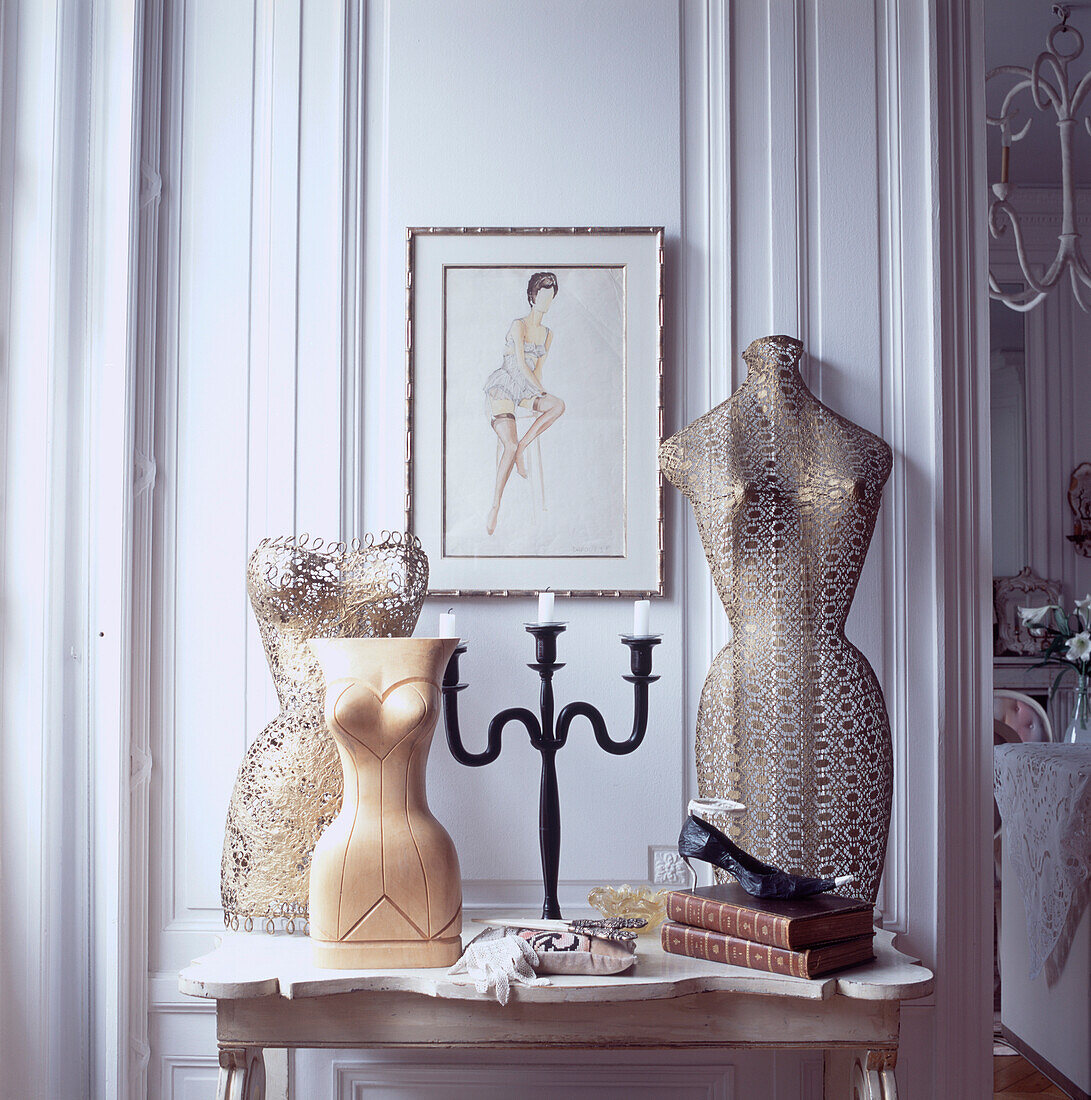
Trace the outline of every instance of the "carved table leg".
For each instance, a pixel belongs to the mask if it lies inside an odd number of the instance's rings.
[[[218,1081],[217,1100],[265,1100],[266,1090],[266,1077],[262,1049],[258,1047],[238,1047],[220,1046],[219,1051],[220,1072]]]
[[[871,1050],[857,1054],[853,1069],[853,1100],[897,1100],[897,1091],[894,1070],[897,1051],[888,1050]]]
[[[894,1048],[852,1052],[828,1051],[825,1057],[824,1074],[824,1100],[897,1100],[897,1090],[894,1072],[897,1052]]]

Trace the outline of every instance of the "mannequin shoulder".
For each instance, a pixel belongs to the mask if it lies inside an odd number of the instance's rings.
[[[893,455],[892,448],[885,440],[876,434],[852,422],[848,423],[853,432],[857,456],[862,465],[882,483],[886,481],[892,471]]]
[[[693,484],[696,470],[706,475],[711,467],[720,466],[720,452],[727,453],[726,443],[731,433],[726,401],[662,442],[659,449],[659,463],[664,476],[685,493]]]
[[[889,444],[878,435],[824,405],[823,407],[840,439],[840,446],[846,461],[858,476],[866,476],[882,484],[887,480],[892,468],[893,453]]]

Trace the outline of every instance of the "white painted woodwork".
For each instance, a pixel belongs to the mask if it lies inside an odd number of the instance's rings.
[[[935,184],[943,198],[935,210],[934,296],[932,302],[936,459],[933,467],[936,525],[931,536],[936,556],[936,731],[935,968],[949,982],[936,1004],[932,1091],[954,1097],[984,1095],[991,1087],[991,911],[993,860],[989,838],[992,811],[991,690],[991,560],[989,479],[987,314],[982,289],[986,284],[987,250],[984,221],[983,22],[982,5],[975,0],[935,5],[936,116],[934,141]]]
[[[332,1077],[327,1095],[338,1100],[354,1100],[358,1096],[393,1098],[410,1094],[442,1100],[500,1100],[520,1094],[534,1096],[550,1095],[547,1089],[570,1100],[659,1100],[668,1094],[673,1100],[736,1100],[747,1096],[746,1082],[734,1067],[693,1066],[692,1055],[677,1064],[649,1064],[630,1054],[624,1062],[616,1064],[593,1085],[588,1084],[587,1063],[579,1064],[570,1053],[568,1061],[561,1063],[536,1060],[507,1066],[469,1061],[459,1064],[457,1080],[451,1080],[449,1067],[423,1064],[418,1060],[377,1062],[366,1069],[335,1056],[331,1061]],[[324,1081],[310,1087],[319,1088],[328,1084]]]

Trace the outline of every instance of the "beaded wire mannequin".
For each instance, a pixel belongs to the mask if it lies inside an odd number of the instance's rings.
[[[324,678],[307,641],[311,637],[410,637],[415,627],[427,588],[429,562],[414,536],[384,533],[328,546],[307,536],[263,540],[249,558],[247,588],[279,700],[280,713],[249,747],[238,773],[228,810],[221,870],[221,895],[226,926],[251,930],[258,921],[271,933],[280,917],[289,932],[307,929],[310,860],[317,838],[341,808],[342,770],[335,745],[327,730],[324,715]]]
[[[749,375],[732,397],[666,441],[659,452],[663,474],[690,499],[712,575],[732,628],[732,639],[714,659],[702,692],[696,729],[699,795],[741,801],[749,811],[724,822],[724,831],[745,850],[793,872],[819,877],[854,874],[859,888],[851,891],[874,901],[882,872],[889,825],[893,773],[890,728],[881,688],[867,660],[845,638],[844,627],[873,531],[893,456],[887,443],[821,404],[807,388],[798,370],[803,345],[787,336],[756,339],[743,354]]]

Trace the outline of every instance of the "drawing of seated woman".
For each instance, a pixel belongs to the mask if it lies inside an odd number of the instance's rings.
[[[551,346],[553,334],[542,322],[559,290],[557,276],[552,271],[535,272],[528,281],[527,296],[530,309],[526,316],[514,319],[507,333],[502,364],[489,375],[484,386],[489,405],[490,425],[500,441],[502,448],[497,468],[494,495],[486,526],[488,534],[494,534],[503,493],[513,466],[522,478],[527,476],[524,458],[526,448],[557,420],[565,412],[565,403],[557,396],[547,391],[542,381],[543,367]],[[534,418],[523,435],[517,436],[516,407],[531,410]]]

